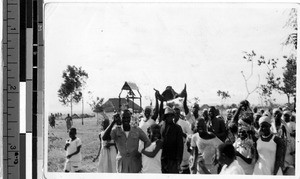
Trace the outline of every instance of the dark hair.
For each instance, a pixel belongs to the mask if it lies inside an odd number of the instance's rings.
[[[220,154],[224,154],[226,156],[231,159],[235,159],[236,158],[235,149],[231,143],[222,143],[224,144],[220,144],[218,148],[220,153]]]
[[[151,132],[152,131],[155,130],[159,130],[159,132],[161,128],[160,125],[156,124],[152,124],[150,127]]]
[[[76,128],[72,127],[71,129],[70,127],[70,132],[73,131],[76,135],[77,133],[77,132]]]

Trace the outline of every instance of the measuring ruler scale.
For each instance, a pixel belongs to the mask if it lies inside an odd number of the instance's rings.
[[[19,1],[7,0],[3,2],[3,45],[2,43],[3,65],[3,179],[15,179],[20,178],[20,110],[20,83],[19,79],[20,59],[20,20]]]

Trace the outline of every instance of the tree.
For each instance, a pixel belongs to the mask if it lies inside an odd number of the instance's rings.
[[[297,23],[297,9],[293,8],[292,8],[289,13],[289,17],[284,27],[286,28],[290,28],[294,31],[290,33],[284,41],[283,44],[284,45],[286,46],[291,45],[295,48],[293,49],[297,49],[297,28],[298,30]]]
[[[252,78],[253,74],[253,66],[254,62],[253,60],[256,55],[256,54],[252,49],[252,52],[248,53],[244,51],[243,53],[246,54],[242,57],[248,61],[246,62],[251,62],[251,69],[250,73],[248,77],[247,78],[242,70],[241,73],[244,79],[246,89],[247,93],[247,95],[245,99],[248,99],[249,96],[258,89],[259,89],[260,80],[260,76],[258,74],[258,83],[256,87],[251,90],[249,89],[248,85],[248,81]]]
[[[66,70],[63,71],[63,73],[62,77],[64,81],[61,85],[59,91],[58,89],[58,94],[59,100],[62,104],[67,106],[71,105],[71,115],[72,117],[72,112],[73,102],[77,103],[81,100],[82,96],[82,88],[85,84],[88,77],[88,75],[85,71],[80,68],[82,67],[77,68],[77,67],[73,65],[73,66],[68,65]]]
[[[283,92],[283,93],[287,95],[288,100],[288,104],[290,104],[290,97],[294,96],[295,98],[296,92],[296,57],[292,56],[285,61],[287,62],[285,67],[284,67],[283,80],[282,78],[283,84],[283,86],[279,86],[278,89],[279,90]]]
[[[226,100],[227,98],[231,98],[231,97],[228,91],[227,92],[219,90],[217,91],[217,95],[221,97],[221,100]]]
[[[98,126],[100,124],[100,120],[99,120],[98,116],[99,112],[103,117],[104,119],[109,118],[104,114],[103,101],[104,103],[104,98],[96,97],[96,100],[93,96],[91,91],[88,92],[90,100],[89,104],[93,112],[96,113],[97,123]]]

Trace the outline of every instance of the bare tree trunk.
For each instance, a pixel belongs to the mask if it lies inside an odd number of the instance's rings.
[[[73,114],[72,113],[72,101],[73,97],[71,93],[71,101],[70,99],[71,103],[71,116],[70,114],[71,118]]]
[[[84,101],[82,96],[82,125],[84,125],[84,120],[83,122],[84,115],[83,117],[84,109]]]

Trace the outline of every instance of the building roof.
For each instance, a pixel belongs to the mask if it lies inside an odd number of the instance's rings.
[[[102,106],[105,111],[110,111],[114,110],[118,111],[120,106],[119,105],[119,98],[109,98]],[[134,106],[134,110],[138,110],[141,111],[142,109],[142,107],[141,107],[137,104],[131,100],[128,100],[128,102],[129,108],[133,108]],[[124,104],[128,103],[127,102],[126,98],[121,98],[121,105]]]
[[[125,82],[122,88],[122,90],[137,90],[138,92],[139,89],[137,85],[135,83],[131,82]]]

